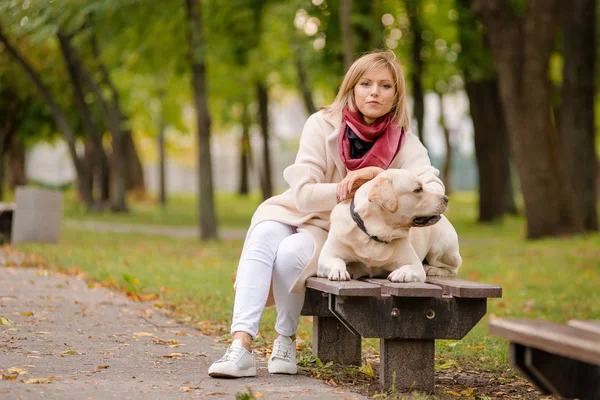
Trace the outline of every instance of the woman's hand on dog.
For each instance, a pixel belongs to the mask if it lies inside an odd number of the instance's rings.
[[[338,183],[337,190],[337,197],[338,203],[353,197],[357,189],[365,183],[374,178],[379,174],[384,171],[382,168],[376,167],[366,167],[361,169],[349,172],[343,180]]]

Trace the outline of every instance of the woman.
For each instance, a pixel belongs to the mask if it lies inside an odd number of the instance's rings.
[[[295,163],[284,170],[284,177],[291,187],[287,191],[262,203],[254,214],[237,270],[236,291],[231,330],[233,341],[226,354],[208,368],[211,377],[240,377],[257,375],[251,344],[258,332],[259,321],[272,285],[277,313],[276,330],[279,334],[268,362],[269,373],[296,374],[296,359],[295,335],[304,299],[305,282],[308,277],[316,275],[318,256],[329,230],[329,215],[336,203],[352,196],[359,186],[387,168],[405,168],[422,177],[432,189],[443,193],[445,187],[437,177],[439,172],[432,167],[425,148],[409,130],[409,118],[406,104],[403,71],[392,52],[382,51],[367,54],[355,61],[346,74],[333,104],[309,117],[303,130]]]

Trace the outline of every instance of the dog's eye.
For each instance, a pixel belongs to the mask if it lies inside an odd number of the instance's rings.
[[[423,188],[421,187],[418,188],[414,190],[415,193],[419,193],[423,192]]]

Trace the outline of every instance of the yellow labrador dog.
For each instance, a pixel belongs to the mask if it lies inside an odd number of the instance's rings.
[[[357,190],[353,199],[344,201],[332,209],[330,232],[319,257],[317,275],[336,281],[343,281],[364,276],[385,277],[394,282],[425,282],[426,275],[455,276],[462,262],[460,254],[457,233],[447,218],[440,214],[446,211],[448,202],[447,196],[427,189],[415,175],[406,170],[391,169],[383,172]]]

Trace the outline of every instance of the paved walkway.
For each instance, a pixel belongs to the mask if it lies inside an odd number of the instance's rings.
[[[208,365],[223,354],[227,346],[189,327],[180,325],[159,312],[147,303],[135,303],[123,295],[103,288],[88,288],[86,282],[70,276],[50,275],[32,268],[14,268],[0,267],[0,375],[0,399],[145,399],[234,399],[236,393],[247,392],[249,386],[255,394],[259,392],[267,399],[366,399],[360,395],[328,386],[321,381],[302,375],[291,376],[269,375],[266,369],[266,362],[259,362],[258,377],[233,380],[213,379],[207,376]]]
[[[72,229],[76,229],[92,231],[105,232],[132,233],[139,233],[151,235],[159,235],[175,237],[188,237],[199,238],[199,229],[196,227],[182,227],[172,226],[150,225],[121,223],[96,221],[62,220],[63,226]],[[218,233],[219,238],[228,240],[231,239],[244,238],[246,233],[246,229],[225,229],[221,228]]]

